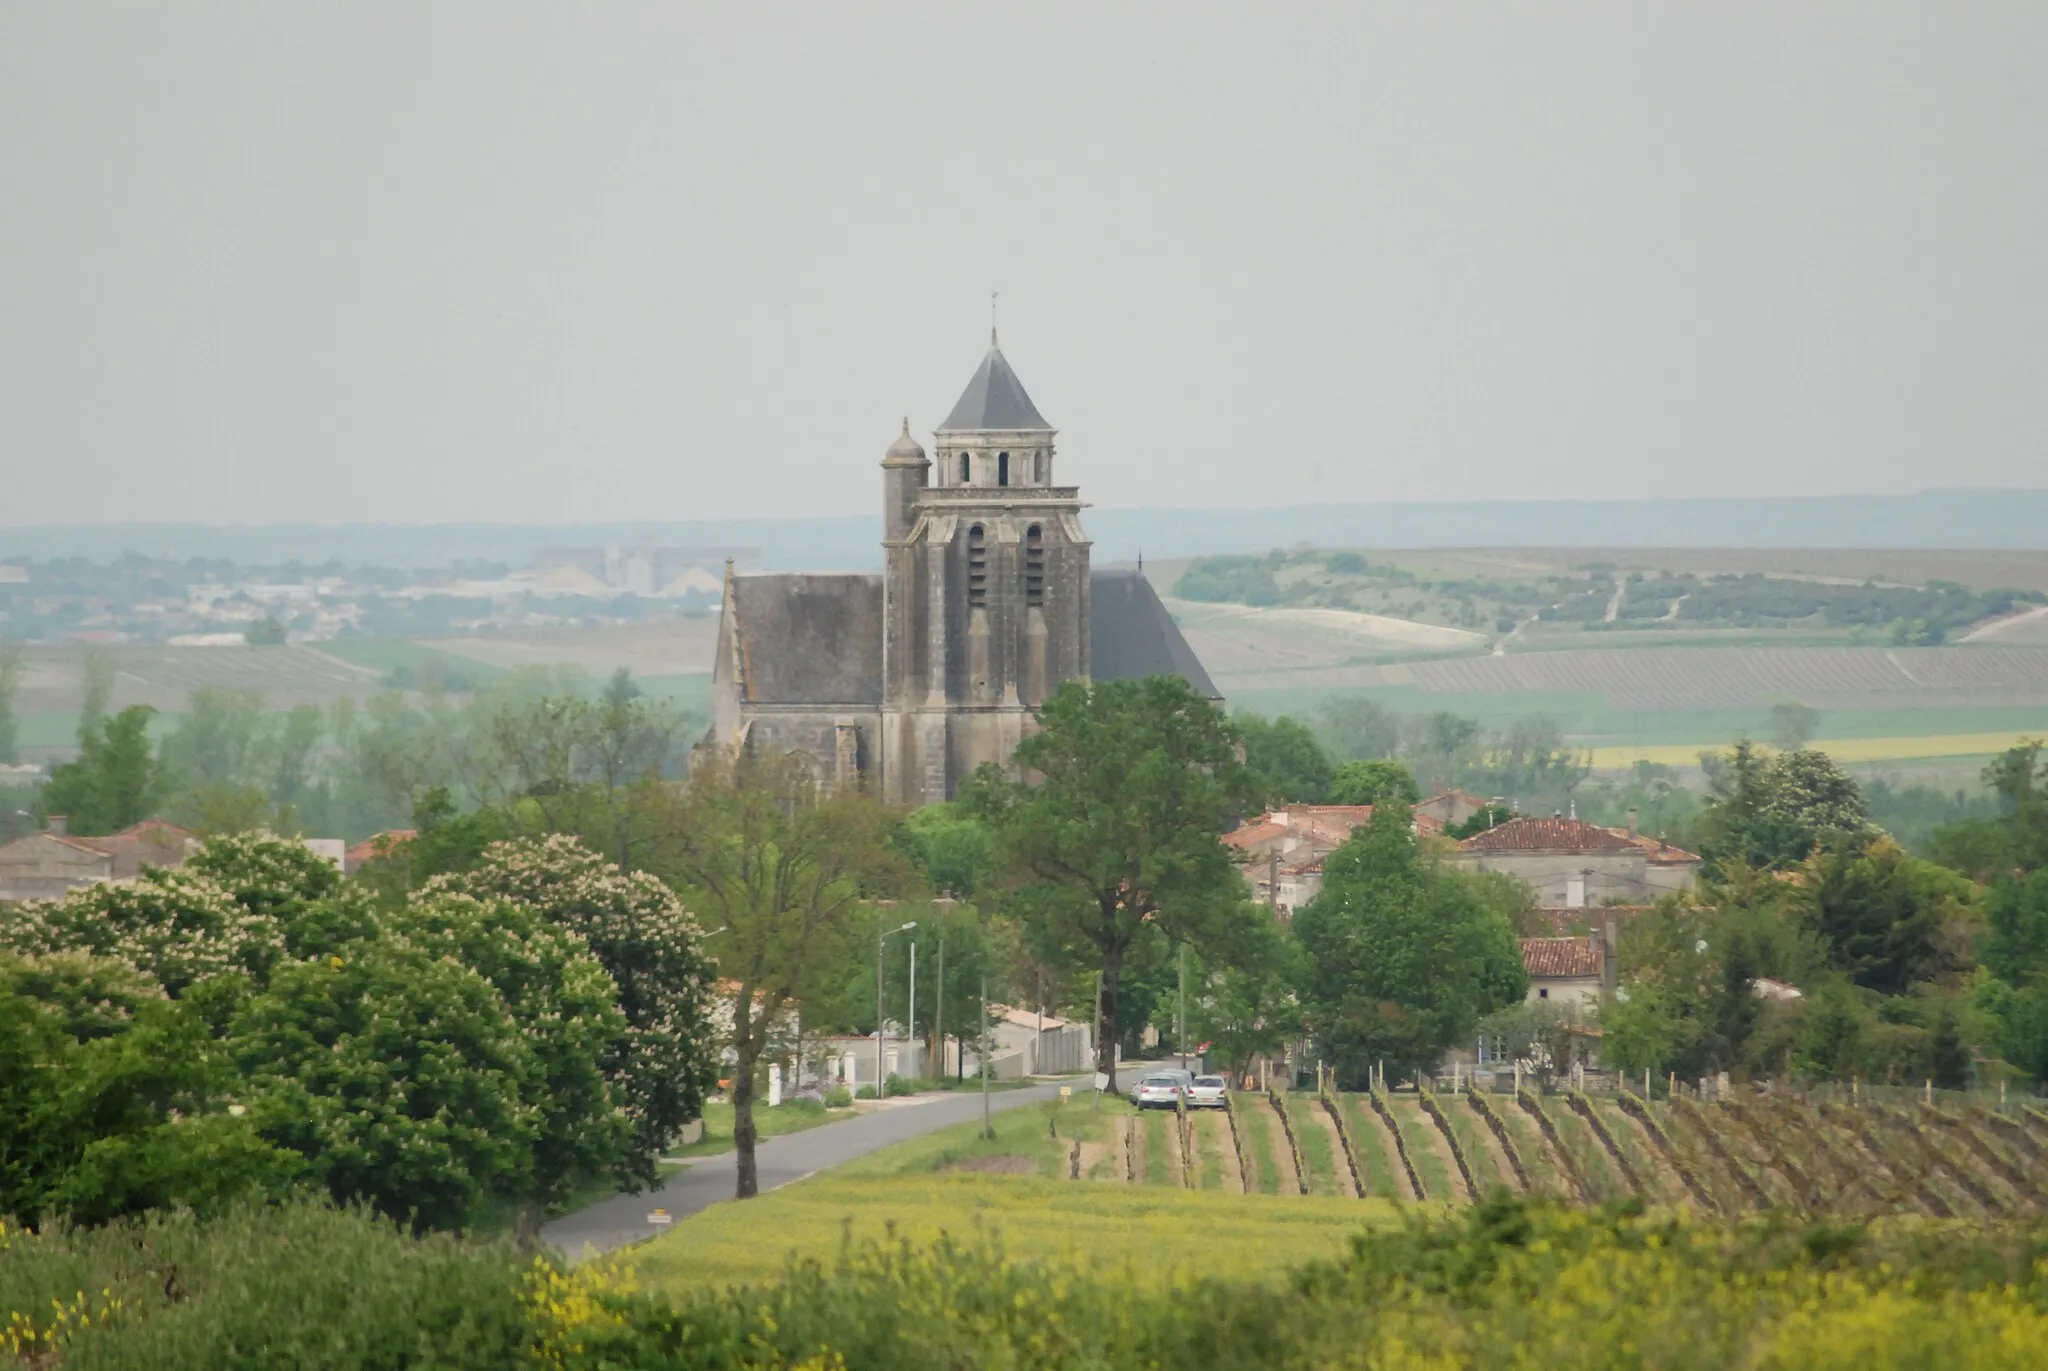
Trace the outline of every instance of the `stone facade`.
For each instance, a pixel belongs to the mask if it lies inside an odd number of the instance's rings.
[[[179,866],[197,845],[195,836],[162,820],[148,820],[112,835],[81,837],[68,835],[63,818],[52,816],[49,830],[31,833],[0,845],[0,900],[54,899],[84,885],[134,879],[144,866]]]
[[[934,434],[935,461],[905,428],[883,457],[883,572],[875,575],[737,575],[728,567],[714,670],[712,743],[806,757],[822,783],[867,785],[890,803],[921,804],[949,798],[980,764],[1005,764],[1043,702],[1063,681],[1179,674],[1213,699],[1217,692],[1149,585],[1138,573],[1093,571],[1077,487],[1054,484],[1055,437],[993,341],[953,411]]]
[[[1612,904],[1637,905],[1651,902],[1660,895],[1690,888],[1702,859],[1658,840],[1565,817],[1537,818],[1518,818],[1460,842],[1455,859],[1480,870],[1502,871],[1520,878],[1534,889],[1540,905],[1575,908]]]

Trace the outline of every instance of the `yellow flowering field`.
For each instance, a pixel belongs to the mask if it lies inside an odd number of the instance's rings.
[[[2016,733],[1971,733],[1817,740],[1805,746],[1824,752],[1842,764],[1956,758],[1992,757],[2024,741],[2027,735]],[[1723,739],[1692,744],[1602,747],[1591,749],[1591,764],[1596,771],[1625,770],[1640,761],[1672,766],[1695,766],[1700,752],[1726,750],[1727,742]]]

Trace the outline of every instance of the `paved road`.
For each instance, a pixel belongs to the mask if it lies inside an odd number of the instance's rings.
[[[949,1126],[978,1120],[983,1109],[980,1093],[948,1094],[765,1140],[756,1149],[758,1187],[763,1193],[877,1150]],[[574,1261],[591,1249],[601,1253],[654,1235],[645,1218],[654,1208],[663,1208],[679,1220],[735,1195],[736,1159],[731,1152],[693,1160],[687,1171],[670,1177],[661,1186],[638,1195],[615,1195],[542,1226],[541,1238]],[[991,1094],[991,1109],[997,1113],[1041,1101],[1057,1093],[1056,1083]],[[1085,1078],[1070,1081],[1078,1094],[1086,1088]]]

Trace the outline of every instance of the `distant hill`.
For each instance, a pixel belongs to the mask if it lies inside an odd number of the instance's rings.
[[[1099,562],[1258,551],[1301,544],[1355,548],[1588,547],[1975,549],[2048,549],[2048,490],[1933,490],[1907,495],[1851,495],[1792,498],[1479,501],[1306,506],[1264,509],[1093,509],[1085,516]],[[0,527],[0,559],[78,556],[105,562],[130,551],[150,556],[224,558],[247,565],[275,565],[291,560],[429,568],[471,559],[525,565],[540,549],[564,546],[705,545],[758,547],[762,566],[773,569],[861,569],[879,566],[879,514],[827,518],[718,520],[600,524],[363,524],[230,526],[151,524]]]

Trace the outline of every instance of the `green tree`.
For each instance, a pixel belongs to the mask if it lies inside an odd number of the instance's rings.
[[[1327,794],[1331,803],[1345,805],[1372,805],[1388,798],[1398,798],[1413,806],[1421,797],[1415,779],[1406,766],[1389,759],[1369,759],[1344,762],[1335,768]]]
[[[1818,728],[1819,714],[1817,710],[1797,702],[1781,702],[1770,706],[1771,743],[1782,752],[1792,752],[1803,748]]]
[[[1611,998],[1602,1002],[1597,1016],[1602,1032],[1600,1047],[1603,1063],[1629,1076],[1644,1070],[1664,1072],[1676,1061],[1681,1044],[1697,1034],[1697,1025],[1684,1016],[1671,993],[1653,984],[1635,988],[1627,999]]]
[[[16,702],[19,683],[24,670],[23,651],[19,644],[0,642],[0,765],[17,764],[19,738]]]
[[[1522,1000],[1528,982],[1514,931],[1505,917],[1477,897],[1459,872],[1438,866],[1420,851],[1407,805],[1388,800],[1324,864],[1324,889],[1294,919],[1305,960],[1304,1009],[1324,1053],[1348,1080],[1362,1080],[1370,1064],[1383,1057],[1406,1068],[1433,1064],[1450,1045],[1464,1041],[1482,1016]]]
[[[491,844],[468,869],[436,877],[425,885],[427,895],[447,893],[515,903],[581,939],[616,986],[625,1029],[613,1039],[601,1061],[605,1079],[636,1130],[625,1172],[642,1183],[652,1183],[655,1163],[684,1124],[701,1116],[704,1095],[717,1078],[717,1046],[711,1021],[715,970],[704,949],[705,936],[675,892],[648,871],[623,872],[568,834]]]
[[[1365,696],[1328,696],[1318,705],[1316,715],[1318,735],[1333,756],[1348,760],[1391,758],[1400,750],[1400,720],[1377,702]]]
[[[109,712],[116,675],[115,661],[104,649],[93,647],[86,650],[81,661],[82,693],[77,735],[82,747],[87,738],[98,733]]]
[[[26,956],[71,952],[118,959],[150,975],[175,997],[201,981],[237,973],[261,982],[284,952],[283,932],[275,920],[249,914],[229,892],[207,876],[180,868],[149,869],[133,882],[97,884],[78,888],[59,900],[23,904],[12,918],[0,921],[0,944]]]
[[[758,1073],[785,1036],[791,1016],[802,1001],[830,984],[862,953],[856,942],[865,900],[901,895],[914,879],[907,863],[889,841],[895,817],[875,800],[852,790],[822,794],[796,759],[743,757],[700,759],[664,828],[670,837],[657,856],[661,869],[718,928],[706,937],[722,976],[732,985],[726,1045],[731,1053],[738,1198],[757,1194],[755,1103]]]
[[[1194,1046],[1207,1041],[1214,1056],[1234,1073],[1243,1073],[1257,1054],[1276,1054],[1301,1031],[1301,1012],[1296,988],[1302,978],[1301,949],[1290,930],[1254,906],[1229,946],[1208,951],[1196,958],[1191,971],[1190,1027]]]
[[[1821,940],[1830,963],[1858,984],[1886,995],[1899,995],[1916,983],[1932,981],[1962,970],[1968,961],[1967,936],[1962,927],[1972,895],[1970,884],[1945,869],[1911,857],[1886,837],[1874,842],[1821,852],[1806,865],[1804,882],[1798,887],[1801,924]]]
[[[521,1233],[529,1239],[537,1234],[540,1209],[563,1199],[576,1182],[609,1172],[635,1183],[655,1158],[633,1159],[634,1123],[615,1101],[602,1071],[605,1058],[627,1033],[616,986],[580,935],[542,918],[531,906],[437,892],[412,902],[394,923],[398,934],[430,955],[450,957],[480,974],[498,990],[533,1052],[535,1069],[526,1079],[524,1099],[537,1116],[525,1204],[521,1205]]]
[[[1308,727],[1285,715],[1270,721],[1256,714],[1241,713],[1233,720],[1243,742],[1246,768],[1254,775],[1262,798],[1272,803],[1323,803],[1332,777],[1331,761]]]
[[[1937,829],[1931,847],[1934,860],[1988,883],[2048,867],[2048,765],[2041,762],[2042,744],[2036,739],[2009,749],[1983,770],[1983,781],[1997,798],[2001,812],[1996,817],[1969,819]]]
[[[25,959],[0,952],[0,1211],[32,1225],[53,1217],[91,1225],[127,1214],[175,1206],[211,1211],[242,1195],[274,1193],[297,1171],[297,1159],[264,1144],[248,1121],[228,1112],[235,1078],[197,1013],[168,999],[150,979],[124,963],[72,953]]]
[[[1097,1072],[1112,1074],[1120,1021],[1119,992],[1127,961],[1147,930],[1201,947],[1205,934],[1227,921],[1245,897],[1243,882],[1219,839],[1228,815],[1248,801],[1256,783],[1236,760],[1237,733],[1218,709],[1177,677],[1152,677],[1141,681],[1067,682],[1040,711],[1040,729],[1020,743],[1013,762],[1036,782],[1010,781],[991,765],[976,773],[965,797],[967,807],[986,818],[996,834],[1009,882],[1004,905],[1031,929],[1039,947],[1087,959],[1101,976],[1097,1015]]]
[[[971,899],[989,879],[997,861],[996,841],[986,824],[954,803],[936,803],[914,810],[903,819],[897,844],[918,870],[929,889]]]
[[[527,1194],[540,1113],[527,1099],[537,1067],[533,1048],[497,990],[475,970],[397,939],[379,939],[337,956],[285,963],[233,1021],[228,1042],[245,1079],[246,1107],[266,1140],[297,1153],[337,1202],[365,1201],[392,1218],[425,1227],[453,1228],[473,1220],[485,1199]]]
[[[147,733],[154,710],[143,704],[129,707],[83,736],[79,758],[55,768],[39,799],[45,814],[68,816],[72,832],[89,835],[117,832],[153,815],[160,799],[162,776]]]
[[[1701,754],[1713,796],[1699,823],[1703,853],[1712,865],[1733,859],[1753,866],[1785,869],[1805,861],[1826,837],[1867,838],[1872,832],[1863,798],[1855,782],[1825,753],[1807,750],[1788,751],[1766,758],[1744,737],[1725,756]]]
[[[340,953],[350,944],[380,935],[369,891],[358,884],[345,882],[340,869],[299,842],[262,831],[211,837],[186,862],[182,870],[212,879],[249,915],[276,925],[287,955],[302,958]]]
[[[264,618],[251,622],[244,631],[245,642],[253,646],[277,646],[287,643],[287,631],[285,625],[273,616],[267,614]]]

